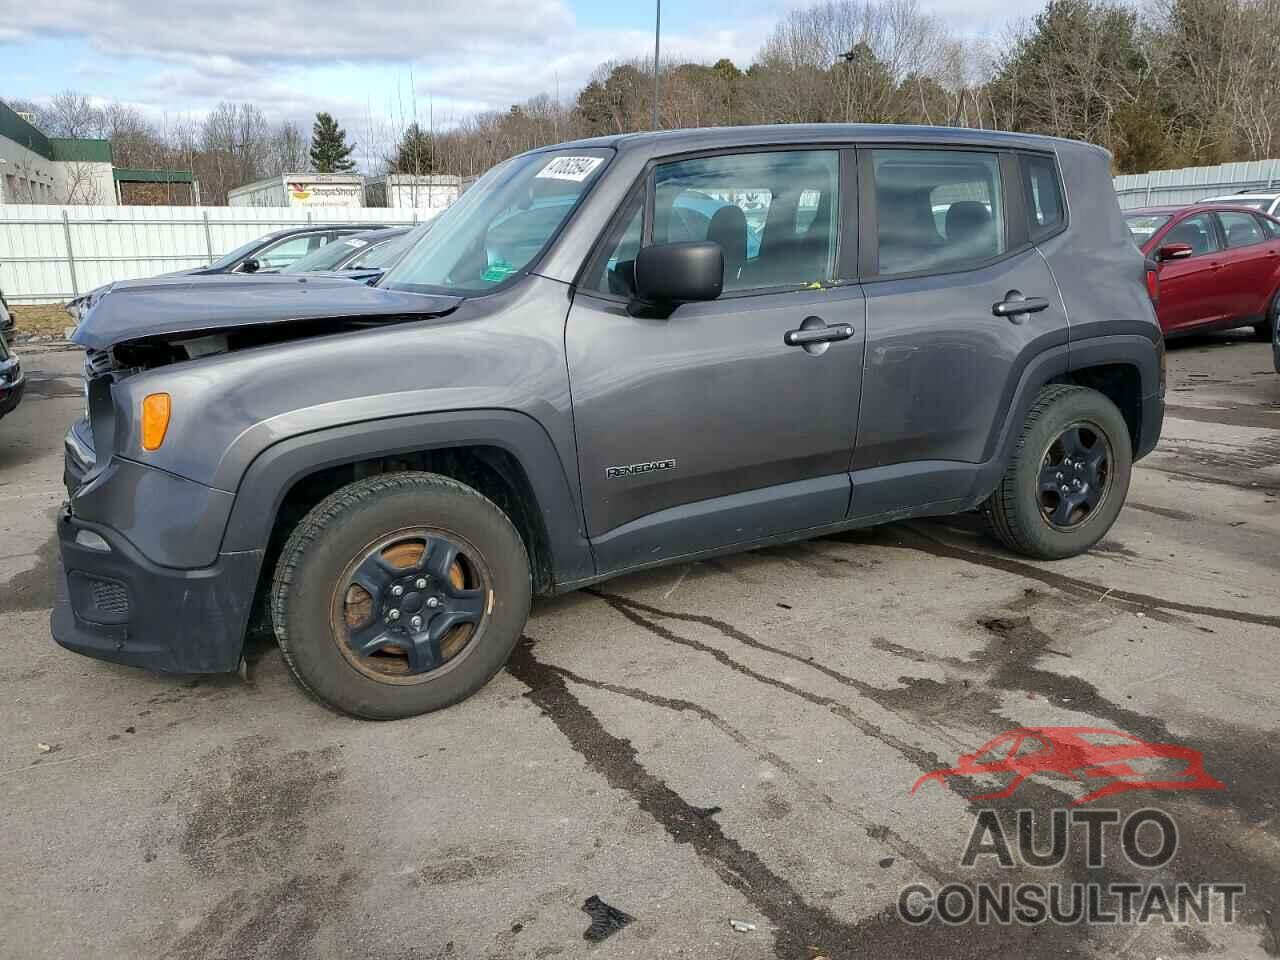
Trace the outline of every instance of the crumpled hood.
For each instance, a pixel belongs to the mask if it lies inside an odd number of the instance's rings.
[[[462,301],[461,297],[410,294],[376,288],[344,278],[317,276],[250,275],[169,277],[116,282],[100,292],[76,329],[72,341],[91,350],[101,350],[123,342],[179,333],[202,334],[239,328],[286,324],[293,322],[332,319],[376,321],[383,316],[389,322],[440,316],[452,312]]]

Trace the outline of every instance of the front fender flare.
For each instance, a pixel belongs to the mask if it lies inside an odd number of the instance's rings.
[[[235,500],[223,539],[222,552],[266,549],[280,507],[287,492],[301,479],[320,470],[363,460],[428,450],[475,446],[498,447],[513,456],[525,471],[548,537],[554,583],[561,584],[592,577],[596,571],[580,510],[563,463],[544,427],[526,414],[505,410],[467,410],[402,416],[325,428],[281,440],[262,451],[250,464],[236,490]]]

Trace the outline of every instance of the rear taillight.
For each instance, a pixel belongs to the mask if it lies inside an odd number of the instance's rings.
[[[1158,270],[1152,266],[1148,266],[1146,273],[1146,285],[1148,294],[1150,299],[1153,304],[1157,304],[1159,300],[1159,277]]]

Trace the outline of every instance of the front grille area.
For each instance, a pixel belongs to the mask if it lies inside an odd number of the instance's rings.
[[[126,624],[130,620],[131,606],[128,588],[125,584],[115,580],[78,570],[71,570],[67,578],[71,602],[77,616],[87,622],[106,625]]]
[[[98,611],[123,618],[128,618],[130,605],[127,590],[122,584],[113,581],[91,578],[90,583],[91,593],[94,605]]]

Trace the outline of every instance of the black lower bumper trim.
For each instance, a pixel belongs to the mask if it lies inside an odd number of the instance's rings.
[[[1165,399],[1159,395],[1154,395],[1143,399],[1141,403],[1142,417],[1138,442],[1134,457],[1135,461],[1144,457],[1155,449],[1161,436],[1165,409]]]
[[[91,657],[163,672],[182,673],[228,672],[237,669],[263,556],[262,551],[222,554],[212,566],[189,570],[162,567],[149,562],[123,537],[109,528],[77,520],[65,508],[57,521],[61,563],[57,576],[55,604],[50,621],[54,640],[63,647]],[[109,552],[76,543],[76,534],[82,530],[98,534],[110,547]]]

